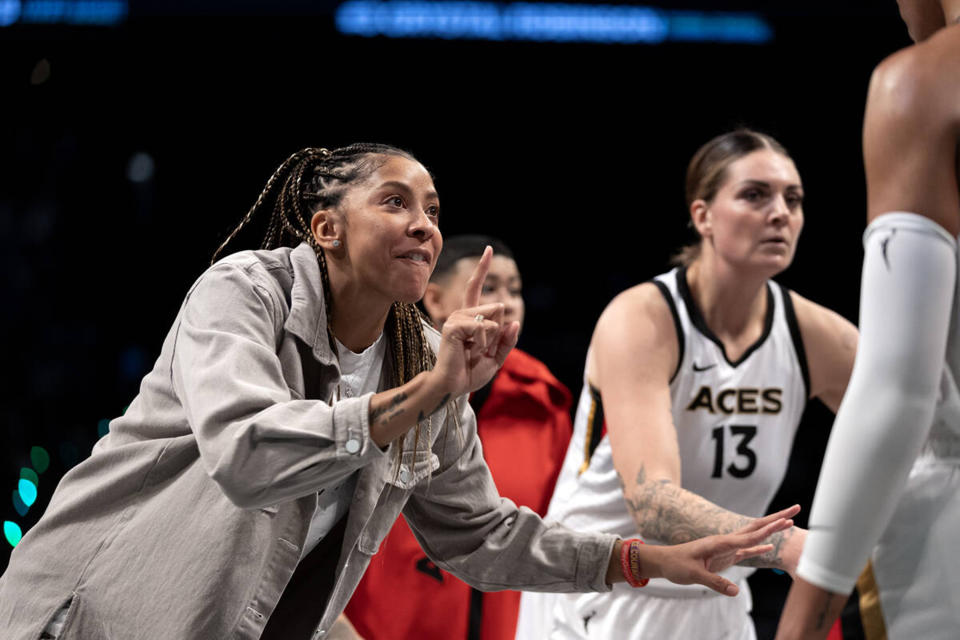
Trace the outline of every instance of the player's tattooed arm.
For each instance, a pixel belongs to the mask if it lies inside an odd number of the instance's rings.
[[[684,489],[669,479],[649,479],[645,468],[642,464],[633,483],[625,483],[622,476],[618,476],[623,487],[625,502],[642,535],[667,544],[679,544],[711,535],[730,533],[741,529],[754,519],[727,510],[694,493]],[[773,534],[766,542],[775,546],[772,550],[760,556],[746,560],[742,564],[751,566],[779,568],[790,571],[796,567],[784,555],[788,540],[799,530],[795,527],[784,532]]]
[[[385,447],[393,440],[404,435],[410,428],[441,410],[450,401],[451,393],[437,393],[426,385],[424,376],[417,376],[407,383],[397,388],[375,394],[371,397],[368,413],[371,439],[380,447]]]
[[[773,545],[773,549],[768,552],[743,561],[739,564],[746,566],[759,567],[771,567],[793,572],[799,557],[791,563],[787,552],[796,538],[802,535],[802,530],[795,526],[785,531],[776,533],[770,536],[765,542]]]

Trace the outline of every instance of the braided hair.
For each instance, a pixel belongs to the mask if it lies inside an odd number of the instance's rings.
[[[360,143],[332,150],[321,148],[305,148],[289,156],[275,171],[251,208],[214,253],[211,263],[215,262],[224,249],[255,216],[265,209],[271,211],[261,249],[272,249],[282,246],[295,246],[305,241],[313,248],[319,264],[327,314],[328,337],[333,352],[337,353],[330,326],[333,302],[325,254],[311,231],[310,221],[315,211],[338,206],[350,185],[368,177],[382,165],[383,156],[398,156],[417,161],[409,152],[384,144]],[[393,302],[384,330],[389,341],[392,364],[391,388],[404,384],[421,372],[434,367],[436,357],[426,338],[423,328],[424,317],[414,304]],[[414,449],[416,453],[420,436],[420,423],[415,430]],[[397,450],[398,461],[402,454],[404,438],[399,438]],[[428,431],[431,421],[427,420]]]

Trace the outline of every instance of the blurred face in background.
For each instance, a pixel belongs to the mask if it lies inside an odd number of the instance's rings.
[[[482,288],[479,304],[504,303],[504,323],[518,321],[522,328],[525,310],[522,295],[522,283],[516,262],[511,258],[494,254],[489,271]],[[479,262],[479,257],[469,257],[459,260],[447,274],[430,283],[423,301],[428,314],[437,326],[441,326],[450,315],[462,306],[467,281]]]

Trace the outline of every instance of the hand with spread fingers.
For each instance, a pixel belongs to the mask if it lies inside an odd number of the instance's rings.
[[[800,511],[800,506],[794,506],[752,521],[741,529],[728,534],[709,536],[681,544],[671,545],[641,545],[637,579],[662,577],[678,584],[702,584],[726,596],[736,596],[739,592],[737,585],[717,573],[739,562],[769,552],[773,545],[765,542],[770,536],[793,526],[792,517]],[[614,552],[608,568],[608,582],[625,580],[620,564],[614,561],[620,553]]]
[[[442,328],[442,340],[433,373],[437,383],[442,386],[454,397],[480,388],[492,378],[516,343],[519,331],[519,322],[503,323],[503,303],[479,305],[481,291],[494,252],[488,246],[467,284],[463,307],[449,316]]]
[[[779,512],[754,520],[740,530],[726,535],[710,536],[672,547],[650,547],[672,553],[672,557],[663,565],[663,577],[679,584],[700,583],[726,595],[735,596],[739,591],[737,585],[716,573],[745,560],[769,552],[773,545],[763,542],[772,534],[789,529],[793,524],[791,518],[800,511],[800,507],[796,505]]]

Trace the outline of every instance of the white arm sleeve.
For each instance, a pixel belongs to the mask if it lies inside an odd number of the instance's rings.
[[[908,213],[889,213],[876,218],[865,231],[860,316],[860,339],[852,376],[837,415],[829,441],[812,508],[808,534],[798,567],[798,576],[817,586],[843,595],[850,592],[896,506],[913,463],[926,439],[934,413],[938,387],[943,368],[957,269],[956,242],[942,227],[924,217]]]

